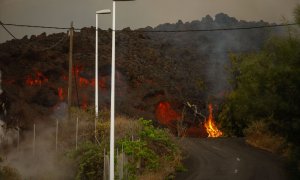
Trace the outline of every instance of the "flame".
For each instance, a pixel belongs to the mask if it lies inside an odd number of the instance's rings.
[[[48,82],[48,78],[43,75],[42,73],[37,71],[34,76],[28,75],[25,81],[25,83],[29,86],[41,86],[43,84]]]
[[[208,134],[208,137],[218,137],[222,136],[223,133],[219,130],[218,129],[216,125],[215,124],[213,114],[213,108],[212,104],[209,104],[209,114],[208,118],[205,123],[204,125]]]
[[[156,116],[160,123],[166,125],[170,124],[173,121],[178,120],[180,119],[180,115],[175,111],[172,108],[169,102],[160,102],[156,109]]]
[[[63,88],[59,87],[58,90],[58,95],[60,100],[63,101],[64,99],[64,97]]]

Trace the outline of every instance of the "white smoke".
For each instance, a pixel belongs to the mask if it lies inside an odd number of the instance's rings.
[[[3,139],[4,141],[5,135],[5,124],[1,119],[0,121],[0,144],[2,144]]]
[[[15,142],[17,141],[18,135],[18,130],[14,128],[7,128],[7,127],[6,123],[1,120],[0,121],[0,145],[11,145]]]

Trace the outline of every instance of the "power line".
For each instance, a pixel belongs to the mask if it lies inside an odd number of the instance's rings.
[[[44,51],[49,50],[55,47],[65,40],[67,36],[64,35],[61,39],[51,46],[40,51]]]
[[[4,25],[0,20],[0,22],[1,26],[15,39],[17,39]]]
[[[52,29],[56,29],[63,30],[70,29],[70,27],[58,27],[48,26],[32,25],[23,25],[19,24],[5,23],[1,23],[4,25],[9,26],[22,27],[37,28]],[[73,30],[81,30],[79,29],[73,28],[75,29]]]
[[[65,40],[66,38],[66,36],[63,36],[60,40],[51,46],[42,50],[39,51],[44,51],[49,50],[55,47]],[[17,38],[7,29],[5,27],[1,21],[0,22],[0,23],[5,30],[15,39],[17,40]]]
[[[224,31],[241,30],[259,29],[264,28],[273,28],[278,27],[291,26],[300,25],[297,23],[289,23],[287,24],[281,24],[263,25],[259,26],[243,27],[239,27],[223,28],[205,29],[196,29],[178,30],[144,30],[128,31],[125,32],[141,32],[158,33],[164,33],[164,32],[168,33],[185,32],[205,32],[220,31]]]
[[[257,29],[266,28],[271,28],[280,27],[291,26],[300,25],[297,23],[289,23],[285,24],[279,24],[263,25],[259,26],[241,27],[237,27],[221,28],[203,29],[196,29],[178,30],[131,30],[111,30],[114,31],[133,32],[140,32],[159,33],[174,33],[179,32],[177,33],[184,32],[203,32],[222,31],[243,30]],[[1,23],[2,25],[11,26],[22,27],[39,28],[54,29],[58,29],[62,30],[71,29],[68,27],[54,27],[48,26],[30,25],[24,25],[8,23]],[[73,29],[76,30],[80,30],[82,29],[76,28]]]

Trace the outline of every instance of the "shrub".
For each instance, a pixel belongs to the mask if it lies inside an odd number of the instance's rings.
[[[21,177],[17,170],[11,167],[7,166],[0,166],[0,179],[7,180],[21,180]]]
[[[284,138],[279,136],[280,135],[276,135],[269,130],[266,122],[262,120],[258,120],[260,121],[255,121],[250,124],[248,128],[244,130],[244,133],[246,137],[246,142],[256,147],[258,147],[274,153],[282,153],[284,150],[286,143]]]
[[[69,156],[74,159],[77,165],[76,179],[78,180],[85,179],[102,179],[103,175],[103,171],[100,170],[103,169],[103,156],[104,152],[101,145],[93,144],[92,142],[86,141],[79,146],[78,150],[73,151],[69,153]]]
[[[129,156],[129,164],[127,168],[129,175],[129,177],[141,179],[147,179],[147,177],[158,177],[165,178],[171,173],[175,171],[175,169],[181,165],[181,156],[179,150],[171,138],[171,134],[167,131],[163,129],[155,128],[153,125],[151,120],[146,120],[142,118],[138,121],[141,127],[138,135],[139,135],[137,140],[133,140],[128,137],[119,141],[118,144],[123,147],[125,154]],[[137,166],[141,166],[138,173],[136,168]]]
[[[115,136],[118,149],[122,149],[128,158],[128,162],[124,167],[127,172],[127,179],[146,179],[147,174],[157,175],[155,177],[166,177],[180,166],[181,158],[180,152],[173,141],[172,136],[168,131],[154,127],[151,120],[143,120],[145,119],[134,120],[124,117],[116,117]],[[94,144],[91,140],[94,136],[94,131],[82,131],[86,133],[86,138],[80,143],[79,148],[68,153],[69,157],[75,160],[75,163],[77,168],[76,179],[103,179],[104,148],[108,149],[109,145],[109,136],[110,122],[105,120],[103,121],[98,121],[97,128],[97,136],[101,143],[99,144]],[[115,176],[119,176],[117,172]]]

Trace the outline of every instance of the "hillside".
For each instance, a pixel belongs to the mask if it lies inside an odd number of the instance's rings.
[[[227,27],[246,27],[268,25],[265,21],[255,22],[240,21],[221,12],[214,19],[208,15],[200,20],[184,23],[180,20],[175,24],[163,24],[153,28],[149,27],[143,29],[133,30],[127,28],[117,32],[116,55],[117,74],[116,79],[116,113],[136,117],[141,117],[158,120],[161,124],[173,127],[172,123],[181,117],[181,112],[186,102],[196,104],[199,110],[206,115],[208,114],[207,107],[208,103],[214,103],[216,109],[224,94],[230,90],[226,69],[230,64],[228,58],[229,53],[250,52],[259,50],[264,42],[269,36],[271,31],[266,29],[202,32],[177,32],[171,33],[150,31],[161,31],[199,29],[209,29]],[[2,87],[4,92],[1,96],[1,101],[5,103],[8,114],[4,119],[10,125],[19,123],[22,128],[27,129],[29,122],[52,119],[64,114],[66,105],[68,72],[68,55],[69,45],[67,33],[60,33],[47,35],[44,33],[30,38],[26,36],[18,40],[13,40],[0,44],[0,69],[2,73]],[[94,27],[82,28],[74,37],[74,61],[73,105],[86,109],[94,104],[95,31]],[[111,30],[105,31],[100,29],[99,36],[99,44],[100,104],[101,108],[109,108],[110,98],[110,72],[111,50]],[[187,120],[192,119],[193,113],[187,116]],[[188,126],[194,126],[192,121]]]

